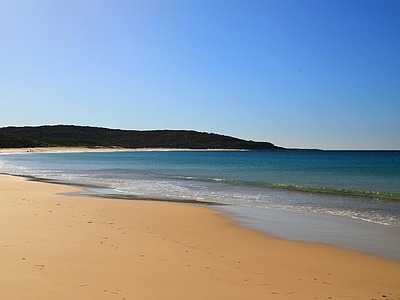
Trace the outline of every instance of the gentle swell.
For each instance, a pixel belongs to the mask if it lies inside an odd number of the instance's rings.
[[[326,194],[337,195],[341,196],[364,197],[390,201],[400,201],[400,194],[396,193],[376,191],[368,191],[352,189],[333,188],[329,187],[307,186],[294,185],[276,184],[262,184],[269,188],[273,188],[303,192],[311,193]]]
[[[200,181],[217,182],[235,185],[254,186],[275,189],[290,191],[302,192],[306,193],[335,195],[340,196],[363,197],[389,201],[400,201],[400,193],[389,192],[381,191],[370,191],[353,189],[339,188],[328,187],[312,186],[306,186],[290,184],[264,183],[233,180],[217,178],[202,178],[196,177],[174,176],[163,176],[166,177],[183,180],[193,180]]]

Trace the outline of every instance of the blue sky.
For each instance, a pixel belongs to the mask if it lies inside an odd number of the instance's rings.
[[[336,149],[400,149],[400,0],[367,1],[319,1],[184,0],[108,1],[60,0],[38,1],[2,0],[0,6],[0,127],[51,124],[69,124],[140,130],[155,129],[188,129],[223,134],[251,140],[266,141],[285,147]]]

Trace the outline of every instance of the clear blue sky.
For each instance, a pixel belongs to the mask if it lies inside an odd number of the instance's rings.
[[[145,0],[141,1],[95,0],[36,1],[2,0],[0,4],[0,127],[51,124],[73,124],[128,129],[187,129],[224,134],[246,139],[271,142],[279,146],[332,149],[400,149],[400,1],[336,0],[294,1],[176,0]]]

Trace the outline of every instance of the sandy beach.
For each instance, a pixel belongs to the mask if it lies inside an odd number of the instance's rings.
[[[400,263],[354,251],[321,244],[290,241],[271,237],[259,232],[238,226],[231,220],[224,218],[223,213],[204,207],[185,204],[150,201],[129,201],[73,196],[67,194],[78,191],[76,187],[28,181],[23,178],[0,175],[0,287],[2,299],[400,299]]]
[[[0,153],[7,154],[21,153],[34,152],[106,152],[127,151],[134,151],[134,149],[121,148],[117,147],[112,148],[106,147],[31,147],[27,148],[0,148]]]

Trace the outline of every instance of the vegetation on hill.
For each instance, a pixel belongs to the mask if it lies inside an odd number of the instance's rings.
[[[261,142],[249,141],[227,136],[210,133],[182,130],[165,130],[143,131],[111,129],[95,127],[66,125],[58,125],[54,126],[22,127],[8,127],[0,128],[0,148],[44,147],[55,147],[59,146],[76,147],[109,147],[134,148],[163,148],[186,149],[237,149],[260,150],[272,150],[285,149],[268,142]]]

